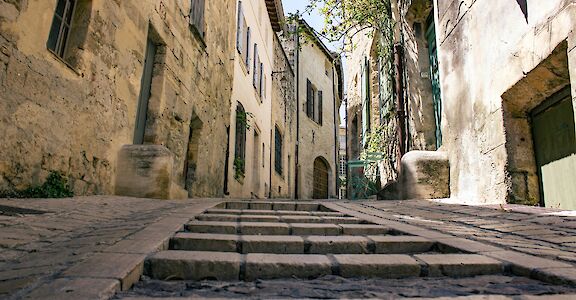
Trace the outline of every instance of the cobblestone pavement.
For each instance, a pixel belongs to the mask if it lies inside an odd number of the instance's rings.
[[[427,201],[350,202],[346,201],[324,202],[329,207],[372,222],[408,231],[414,234],[440,240],[447,245],[457,242],[459,249],[470,249],[470,253],[480,253],[504,261],[514,261],[508,270],[525,277],[502,275],[480,276],[461,279],[419,278],[398,280],[346,279],[330,276],[310,281],[292,280],[271,280],[248,283],[196,282],[159,282],[144,278],[133,290],[126,291],[139,280],[143,270],[144,259],[151,254],[168,248],[168,239],[193,217],[223,201],[200,199],[184,201],[165,201],[129,198],[95,196],[69,199],[0,199],[0,299],[107,299],[122,291],[116,298],[136,299],[140,296],[184,297],[252,297],[261,298],[290,297],[294,298],[373,297],[383,298],[482,295],[543,295],[541,299],[570,299],[576,292],[576,217],[573,213],[518,206],[488,207],[453,205]],[[546,295],[572,293],[562,298],[555,298]]]
[[[284,298],[307,298],[318,299],[351,298],[364,299],[369,298],[388,299],[422,297],[447,297],[477,295],[504,295],[508,296],[529,295],[541,296],[562,293],[575,293],[576,289],[548,284],[522,277],[494,276],[481,276],[457,279],[453,278],[422,278],[395,280],[365,279],[349,279],[333,276],[328,276],[313,280],[261,280],[254,282],[216,282],[210,281],[194,282],[190,281],[166,282],[151,280],[145,280],[137,284],[133,290],[119,295],[115,299],[136,299],[143,296],[156,297],[244,298],[259,299]]]
[[[215,200],[165,201],[116,197],[93,196],[64,199],[0,199],[0,298],[21,298],[29,293],[62,277],[63,271],[80,262],[85,261],[102,253],[126,253],[135,252],[125,247],[111,248],[112,245],[135,244],[138,238],[135,234],[142,232],[142,236],[150,235],[142,230],[155,224],[160,238],[169,236],[189,219],[188,215],[192,215],[216,204]]]

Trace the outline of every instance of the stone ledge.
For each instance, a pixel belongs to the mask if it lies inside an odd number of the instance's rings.
[[[34,299],[72,300],[85,299],[109,299],[113,297],[115,293],[121,289],[121,284],[119,280],[113,279],[76,278],[59,278],[51,282],[44,284],[34,290],[22,298],[31,300]]]

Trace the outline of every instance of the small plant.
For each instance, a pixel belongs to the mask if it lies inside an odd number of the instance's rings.
[[[254,114],[250,112],[237,112],[237,122],[247,130],[249,130],[251,127],[250,120],[254,118]]]
[[[65,198],[75,196],[69,185],[66,177],[62,173],[58,172],[52,171],[48,176],[45,182],[41,186],[35,187],[30,187],[26,189],[18,191],[0,191],[0,198]]]
[[[245,162],[243,159],[239,158],[235,158],[234,163],[234,167],[235,173],[234,178],[240,181],[241,180],[245,177]]]

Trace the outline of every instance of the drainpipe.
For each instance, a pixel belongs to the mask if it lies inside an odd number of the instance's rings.
[[[299,34],[296,34],[295,37],[296,52],[295,56],[296,76],[296,110],[296,138],[295,161],[295,193],[294,195],[295,199],[299,199],[299,152],[300,130],[300,97],[299,93],[300,79],[300,68],[299,63],[300,51]],[[298,24],[296,24],[296,29],[295,33],[298,33]]]
[[[394,60],[395,82],[395,86],[397,102],[397,112],[398,126],[397,126],[399,142],[398,165],[398,170],[400,170],[400,160],[406,152],[406,116],[405,105],[404,92],[403,69],[403,63],[402,59],[403,55],[402,46],[400,43],[394,44]]]
[[[268,198],[271,199],[272,199],[272,151],[273,135],[273,131],[274,129],[271,129],[270,134],[270,146],[269,165],[269,189]],[[273,126],[275,129],[275,124],[273,124]]]
[[[349,129],[348,122],[348,108],[347,106],[348,102],[347,95],[344,95],[344,99],[343,99],[345,107],[345,160],[346,164],[345,168],[346,188],[346,198],[348,198],[349,192],[349,178],[348,169],[349,151],[348,146],[349,148],[348,139],[348,127]]]

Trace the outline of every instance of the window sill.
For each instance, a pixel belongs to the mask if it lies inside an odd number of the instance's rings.
[[[69,69],[73,72],[78,76],[84,76],[79,72],[77,71],[75,67],[74,67],[69,63],[62,58],[53,51],[51,49],[47,49],[50,54],[58,61],[63,64]]]

